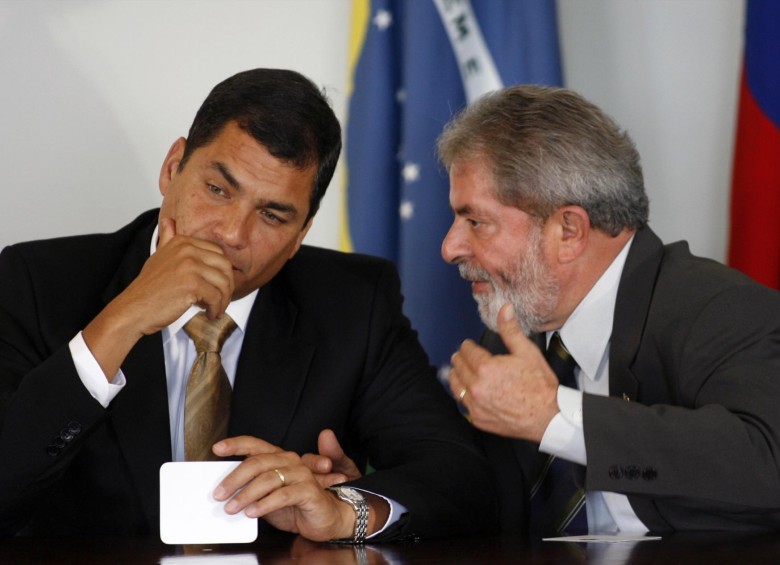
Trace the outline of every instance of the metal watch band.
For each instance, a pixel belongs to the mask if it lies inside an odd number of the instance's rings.
[[[326,489],[332,491],[341,500],[348,503],[355,511],[356,515],[356,520],[354,534],[353,538],[343,538],[331,540],[331,542],[338,543],[363,544],[365,541],[367,533],[369,512],[369,506],[362,494],[353,488],[336,486]]]

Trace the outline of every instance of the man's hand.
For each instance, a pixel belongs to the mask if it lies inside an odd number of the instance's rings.
[[[318,454],[305,454],[301,457],[303,462],[323,488],[348,481],[360,478],[361,474],[354,462],[345,454],[334,432],[328,429],[323,429],[318,436]]]
[[[155,333],[174,321],[193,304],[203,307],[210,319],[214,319],[222,315],[230,302],[234,287],[232,264],[218,245],[207,241],[176,234],[174,220],[166,218],[160,220],[159,241],[156,252],[147,260],[137,278],[119,295],[84,329],[83,338],[108,379],[113,378],[128,353],[141,337]]]
[[[224,439],[213,446],[213,452],[220,457],[245,456],[245,460],[223,480],[214,493],[215,500],[228,501],[224,508],[227,513],[235,514],[243,510],[249,517],[261,517],[278,529],[299,534],[313,541],[322,541],[353,536],[356,517],[352,507],[324,489],[297,454],[285,451],[260,439],[247,436]],[[389,506],[382,501],[386,508],[378,507],[376,497],[367,497],[370,506],[368,530],[369,534],[383,526],[389,511]]]
[[[459,351],[452,355],[449,382],[454,395],[461,400],[469,412],[473,424],[480,429],[500,435],[540,442],[550,421],[558,411],[557,400],[558,380],[539,350],[521,331],[515,320],[511,305],[503,305],[498,317],[498,332],[509,351],[508,355],[493,355],[470,340],[465,340]]]

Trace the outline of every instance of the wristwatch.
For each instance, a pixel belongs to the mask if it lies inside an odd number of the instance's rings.
[[[369,507],[363,495],[357,490],[353,488],[342,486],[336,486],[326,489],[331,491],[341,500],[348,503],[355,511],[356,515],[356,522],[353,538],[343,538],[330,540],[331,542],[338,543],[363,544],[365,541],[368,525]]]

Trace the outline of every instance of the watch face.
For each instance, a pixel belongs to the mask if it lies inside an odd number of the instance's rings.
[[[346,487],[335,487],[338,489],[337,491],[343,498],[356,503],[363,502],[365,499],[359,492],[352,488]]]

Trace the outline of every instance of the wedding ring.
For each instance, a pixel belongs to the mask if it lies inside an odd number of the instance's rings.
[[[463,401],[467,393],[467,392],[466,388],[463,388],[459,394],[458,397],[460,403],[463,403]]]
[[[277,475],[281,482],[281,486],[284,487],[286,484],[286,480],[284,474],[278,469],[274,469],[274,471]]]

